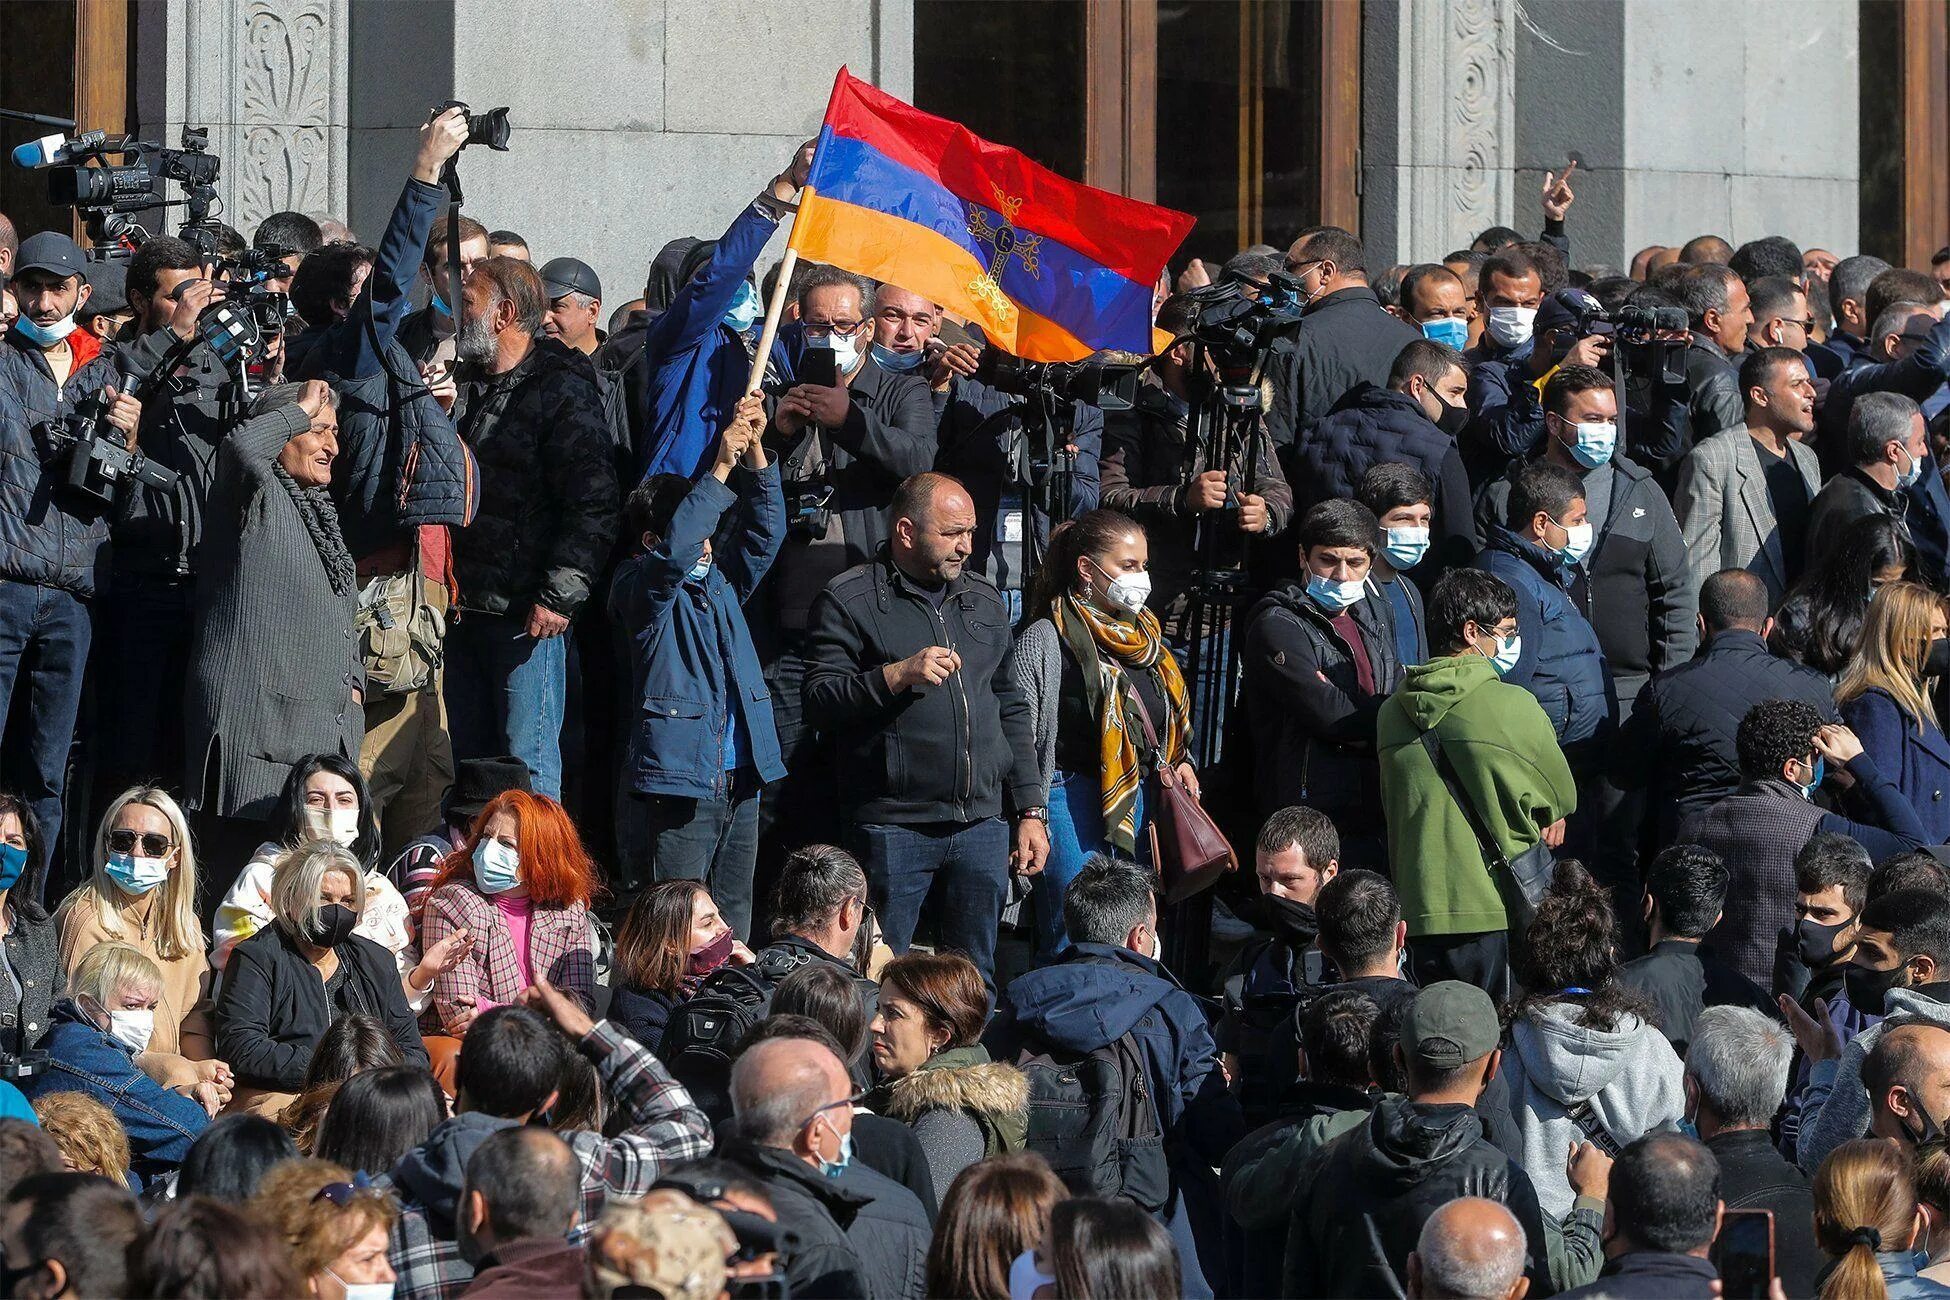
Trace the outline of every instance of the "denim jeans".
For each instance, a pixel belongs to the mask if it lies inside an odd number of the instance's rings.
[[[643,801],[652,853],[649,872],[654,882],[688,879],[704,881],[724,920],[743,942],[749,939],[760,798],[756,790],[745,790],[741,781],[733,794],[711,800],[673,796],[653,796]],[[619,893],[635,894],[646,884],[639,871],[629,871],[619,886]],[[627,904],[628,896],[616,901]]]
[[[1036,910],[1037,959],[1047,965],[1067,942],[1062,912],[1063,897],[1070,883],[1093,854],[1113,852],[1104,837],[1101,779],[1095,772],[1069,773],[1057,771],[1052,776],[1048,829],[1050,852],[1042,873],[1035,878],[1033,898]],[[1149,854],[1144,823],[1146,782],[1139,783],[1136,834],[1139,860],[1148,860]]]
[[[74,594],[57,587],[0,580],[0,732],[7,732],[14,743],[0,750],[0,779],[29,803],[39,823],[48,859],[41,881],[52,875],[60,839],[66,773],[82,695],[84,671],[93,635],[88,606]],[[157,682],[159,692],[181,684]],[[121,725],[118,719],[103,719],[106,728]],[[21,689],[22,699],[14,701],[16,687]]]
[[[469,611],[449,626],[446,639],[445,690],[453,752],[456,760],[513,755],[528,765],[535,792],[559,800],[561,796],[562,767],[560,742],[566,695],[567,639],[563,636],[537,640],[526,635],[526,615],[490,615]]]
[[[907,952],[931,894],[935,897],[939,950],[960,952],[972,960],[992,989],[996,936],[1007,891],[1011,834],[1009,825],[999,816],[972,823],[862,824],[855,827],[856,853],[868,876],[871,896],[887,945],[897,954]]]

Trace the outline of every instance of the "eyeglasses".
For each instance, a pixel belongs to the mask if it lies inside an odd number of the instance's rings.
[[[863,1091],[818,1107],[801,1125],[802,1129],[808,1126],[827,1112],[844,1107],[850,1109],[862,1102],[868,1094]]]
[[[1303,275],[1308,269],[1321,264],[1327,259],[1311,259],[1299,262],[1287,261],[1284,268],[1288,274],[1296,276]]]
[[[107,840],[110,851],[118,853],[133,853],[139,844],[143,853],[151,857],[162,857],[174,847],[173,839],[169,836],[157,833],[141,833],[126,829],[115,829],[110,832]]]
[[[854,337],[867,325],[865,321],[848,324],[808,322],[805,326],[805,334],[809,337],[837,337],[847,339]]]

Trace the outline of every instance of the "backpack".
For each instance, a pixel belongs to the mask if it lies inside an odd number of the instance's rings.
[[[1031,1044],[1023,1046],[1015,1063],[1030,1082],[1025,1149],[1040,1154],[1075,1196],[1126,1197],[1148,1212],[1160,1211],[1168,1198],[1169,1178],[1161,1126],[1150,1088],[1143,1051],[1129,1031],[1103,1047],[1080,1053]]]
[[[691,1092],[698,1105],[715,1119],[729,1114],[729,1075],[733,1058],[749,1029],[768,1014],[774,990],[787,975],[813,959],[804,952],[766,948],[750,966],[725,965],[707,977],[692,996],[672,1010],[657,1052],[673,1076]]]

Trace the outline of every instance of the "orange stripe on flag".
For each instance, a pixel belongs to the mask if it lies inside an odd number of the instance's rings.
[[[822,262],[915,292],[977,323],[998,346],[1025,360],[1039,362],[1077,361],[1090,357],[1094,350],[1058,324],[1011,303],[1003,309],[977,289],[986,283],[986,270],[966,249],[920,224],[816,195],[802,198],[790,242],[801,258]]]

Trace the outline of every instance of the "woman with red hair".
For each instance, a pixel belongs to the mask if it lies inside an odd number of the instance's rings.
[[[595,941],[588,906],[597,887],[594,868],[566,811],[552,798],[510,790],[485,805],[463,845],[445,860],[422,917],[422,942],[429,948],[450,934],[464,931],[474,939],[470,956],[434,981],[431,1012],[441,1033],[459,1038],[478,1014],[512,1001],[541,976],[593,1009]]]

